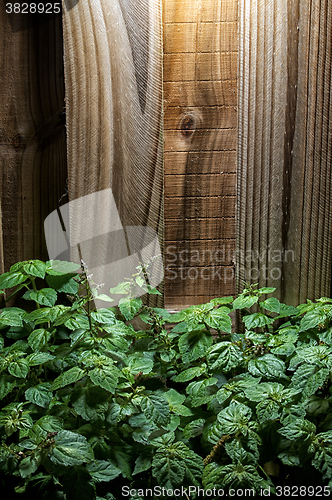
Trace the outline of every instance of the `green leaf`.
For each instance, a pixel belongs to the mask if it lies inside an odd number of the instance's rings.
[[[130,282],[124,282],[119,284],[115,287],[110,289],[109,292],[112,294],[125,294],[129,293],[130,289]]]
[[[94,454],[88,442],[84,436],[67,430],[61,430],[55,437],[55,443],[50,458],[52,462],[58,465],[69,466],[80,465],[84,462],[90,462],[94,460]]]
[[[112,325],[116,323],[116,317],[114,313],[114,312],[109,309],[105,308],[101,308],[96,311],[91,312],[91,318],[98,323],[109,325]]]
[[[171,388],[166,392],[163,393],[163,396],[167,401],[170,406],[175,405],[183,405],[181,404],[185,402],[186,396],[182,394],[181,394],[177,391],[175,389]]]
[[[48,308],[43,308],[37,309],[28,314],[27,315],[25,319],[26,321],[30,321],[35,323],[36,325],[38,324],[45,323],[51,321],[52,315],[52,308],[46,307]]]
[[[66,495],[66,499],[71,500],[90,500],[95,499],[95,488],[90,475],[86,467],[80,466],[75,465],[61,477],[61,483],[63,486],[63,490]]]
[[[307,313],[302,319],[300,323],[300,332],[302,332],[315,328],[320,324],[324,324],[327,318],[327,315],[322,312],[322,311],[318,309],[319,310],[314,310]]]
[[[16,272],[8,271],[10,272],[3,273],[0,277],[0,289],[12,288],[13,287],[18,285],[22,283],[28,279],[28,276],[20,272]]]
[[[93,383],[101,387],[107,391],[113,393],[115,392],[117,386],[119,374],[119,370],[114,366],[109,364],[110,365],[102,365],[101,367],[97,367],[89,371],[88,375]]]
[[[70,295],[75,295],[78,291],[79,287],[79,283],[73,278],[73,273],[59,276],[47,276],[46,279],[47,284],[52,288],[60,292],[66,293]]]
[[[55,432],[57,433],[63,430],[63,426],[60,418],[52,415],[45,415],[37,420],[34,424],[30,432],[30,438],[34,435],[40,435],[44,438],[46,438],[49,432]]]
[[[175,382],[186,382],[191,380],[195,378],[199,378],[203,373],[206,373],[206,368],[207,368],[205,363],[203,363],[202,366],[198,366],[192,367],[182,372],[175,377]]]
[[[248,330],[260,327],[271,324],[274,322],[274,318],[270,318],[265,315],[261,313],[253,313],[255,314],[248,315],[243,318],[243,322],[244,322],[246,327]]]
[[[209,326],[213,328],[224,332],[231,333],[232,322],[230,317],[228,314],[229,310],[228,308],[220,308],[218,309],[214,309],[210,311],[204,320]],[[227,312],[223,310],[227,309]]]
[[[214,377],[209,377],[211,378],[192,382],[187,386],[186,391],[191,399],[191,406],[194,407],[200,406],[209,402],[214,396],[217,390],[216,384],[218,381],[218,379]]]
[[[214,305],[221,305],[228,304],[234,301],[232,296],[226,296],[228,297],[215,298],[209,301]]]
[[[30,368],[29,364],[28,363],[25,359],[20,358],[10,363],[8,367],[8,372],[15,377],[20,378],[26,378],[29,372]]]
[[[38,464],[36,459],[32,456],[28,456],[22,459],[19,465],[19,471],[22,478],[25,478],[31,476],[37,469],[39,464]]]
[[[234,368],[242,366],[243,360],[243,354],[240,348],[236,345],[230,342],[220,342],[222,343],[215,344],[209,351],[207,358],[208,364],[212,372],[220,371],[224,372],[228,372]]]
[[[184,363],[188,363],[195,360],[205,356],[207,351],[211,346],[213,342],[212,335],[204,329],[195,329],[189,332],[182,335],[181,336],[178,343],[180,352],[182,356]]]
[[[23,327],[23,324],[22,317],[24,317],[26,313],[22,310],[15,308],[11,307],[13,308],[9,308],[1,310],[0,317],[0,326],[10,326]]]
[[[25,358],[29,365],[30,366],[35,366],[47,363],[49,361],[55,359],[55,356],[52,356],[50,353],[46,352],[34,352]]]
[[[149,469],[152,465],[152,460],[154,453],[154,452],[151,448],[147,448],[143,450],[143,451],[137,458],[135,462],[135,467],[133,473],[133,475],[140,474],[138,473],[144,472]]]
[[[218,413],[217,418],[220,425],[220,429],[223,434],[233,434],[237,432],[241,432],[242,434],[246,435],[248,431],[248,424],[252,414],[251,408],[234,400],[230,404],[230,405]]]
[[[56,260],[51,260],[47,262],[46,263],[46,272],[48,275],[55,276],[67,275],[68,274],[73,273],[77,274],[80,270],[81,269],[79,264],[71,262]]]
[[[71,402],[76,412],[83,418],[88,421],[93,421],[101,418],[103,421],[108,410],[109,394],[101,387],[87,383],[83,385],[80,384],[74,388],[71,397]]]
[[[71,330],[74,330],[82,328],[86,330],[90,328],[88,317],[82,314],[74,314],[66,321],[65,321],[64,325]],[[57,325],[60,323],[56,322],[53,324]]]
[[[278,433],[292,441],[302,438],[307,439],[310,435],[314,436],[316,431],[316,426],[311,422],[307,420],[301,419],[297,419],[299,420],[294,421],[287,425],[286,425],[278,430]]]
[[[279,313],[281,304],[280,303],[278,299],[273,297],[270,297],[260,303],[260,306],[269,311]]]
[[[36,292],[31,290],[30,295],[30,300],[34,300],[36,302],[41,305],[52,307],[55,303],[57,299],[57,292],[51,288],[43,288]]]
[[[201,418],[202,419],[197,419],[190,422],[186,425],[183,431],[183,437],[186,439],[196,437],[202,434],[205,423],[205,419]]]
[[[26,262],[23,266],[24,271],[29,275],[36,277],[43,278],[45,277],[46,269],[47,268],[46,263],[43,262],[39,260],[31,260]]]
[[[15,388],[17,384],[17,380],[10,375],[6,374],[4,374],[0,376],[0,400],[4,398]]]
[[[318,366],[309,364],[303,364],[298,367],[292,378],[290,386],[291,388],[300,389],[303,397],[307,397],[313,394],[323,385],[329,374],[328,368],[319,368]]]
[[[135,299],[126,298],[122,298],[119,302],[119,308],[121,313],[125,318],[127,320],[131,320],[140,309],[142,306],[142,300],[137,298]]]
[[[51,389],[54,391],[66,386],[67,385],[74,383],[81,379],[82,379],[85,374],[85,371],[80,368],[76,366],[60,374],[54,381]]]
[[[114,466],[111,462],[104,460],[95,460],[97,461],[87,464],[86,468],[89,473],[93,479],[97,482],[109,482],[117,477],[121,474],[121,470]]]
[[[237,309],[242,309],[249,308],[253,305],[258,302],[258,296],[254,295],[246,296],[241,295],[235,299],[232,305],[234,310]]]
[[[164,397],[157,395],[151,395],[143,397],[140,405],[143,412],[148,419],[150,419],[158,425],[162,426],[166,426],[170,420],[170,412],[168,404]]]
[[[266,354],[261,357],[255,359],[251,359],[248,364],[248,370],[252,375],[257,376],[262,376],[273,380],[282,378],[286,378],[285,372],[286,368],[285,363],[277,358],[271,354]]]
[[[28,339],[28,343],[31,348],[35,351],[39,351],[45,347],[47,345],[53,334],[54,333],[49,331],[43,328],[42,328],[34,330],[29,336]]]
[[[147,354],[149,353],[139,353],[139,352],[132,355],[128,356],[128,365],[132,374],[137,374],[140,372],[144,373],[142,374],[147,374],[151,372],[153,368],[154,363],[152,358]]]
[[[28,388],[25,392],[25,396],[28,401],[44,408],[47,408],[53,397],[51,390],[51,383],[45,382],[46,383],[41,383],[36,386]]]

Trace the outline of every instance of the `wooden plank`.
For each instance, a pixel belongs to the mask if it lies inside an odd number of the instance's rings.
[[[234,217],[224,218],[214,217],[216,218],[173,219],[165,220],[165,241],[167,242],[175,239],[180,241],[185,240],[203,240],[219,238],[230,238],[235,232],[235,221]]]
[[[213,0],[202,2],[201,8],[199,12],[193,6],[193,0],[181,0],[181,3],[177,0],[167,0],[163,5],[164,23],[181,22],[196,22],[198,14],[201,21],[237,21],[238,17],[237,13],[238,9],[237,3],[232,0]]]
[[[208,302],[211,298],[234,294],[234,279],[235,273],[233,267],[222,266],[218,266],[203,268],[193,267],[187,268],[180,266],[181,267],[165,270],[165,284],[168,288],[170,292],[170,296],[176,296],[181,297],[181,291],[185,285],[187,291],[185,301],[191,296],[196,297],[200,295],[204,297],[204,293],[207,298],[203,298],[203,302]]]
[[[162,55],[161,12],[159,0],[111,0],[91,0],[87,2],[69,2],[71,9],[63,8],[65,70],[68,117],[68,150],[69,192],[71,200],[102,190],[111,189],[120,219],[123,226],[148,226],[158,233],[161,244],[163,239],[163,183],[162,138]],[[94,219],[103,220],[106,233],[112,225],[112,215],[99,209],[89,215],[88,223],[93,227]],[[103,248],[97,249],[92,243],[89,253],[91,259],[97,251],[103,256]],[[106,278],[102,267],[94,279],[104,282]],[[71,220],[73,235],[79,228],[80,221]]]
[[[237,99],[236,80],[213,81],[213,80],[190,82],[183,81],[169,82],[166,80],[164,84],[164,98],[165,110],[172,106],[178,107],[185,106],[194,106],[198,107],[211,106],[237,106]],[[224,74],[224,78],[228,77]]]
[[[331,72],[332,8],[329,2],[301,0],[261,2],[258,7],[247,0],[240,4],[239,104],[238,161],[238,219],[237,233],[239,252],[237,263],[239,280],[250,276],[252,269],[259,278],[252,279],[261,286],[276,286],[276,297],[293,305],[322,296],[330,296],[331,286],[332,238],[332,215],[331,166],[332,144],[330,129],[332,99],[330,90]],[[253,254],[251,259],[245,258],[249,251]]]
[[[229,80],[236,80],[237,74],[237,52],[214,52],[212,53],[187,53],[165,54],[163,59],[165,78],[167,77],[169,82],[181,81],[206,80],[207,75],[213,74],[216,80],[221,80],[225,79],[225,74]]]
[[[237,134],[236,129],[197,129],[191,138],[183,135],[183,130],[166,130],[164,136],[164,146],[165,152],[176,150],[180,152],[199,151],[219,151],[221,150],[228,151],[226,150],[235,151],[236,147],[236,140]]]
[[[178,175],[165,176],[165,196],[172,198],[177,197],[204,197],[225,196],[233,196],[235,191],[236,178],[235,174],[204,174]]]
[[[199,218],[207,218],[214,215],[220,217],[230,216],[235,217],[235,212],[236,196],[227,196],[219,195],[221,196],[195,197],[181,197],[177,198],[171,197],[165,197],[164,208],[165,219],[173,219],[179,217],[184,213],[190,218],[198,217]],[[166,180],[165,186],[168,185]]]
[[[204,267],[205,266],[233,266],[236,254],[234,244],[234,240],[222,239],[214,239],[202,241],[197,240],[189,241],[180,241],[176,240],[167,242],[164,253],[165,257],[165,266],[171,265],[192,266]]]
[[[213,0],[206,2],[195,0],[179,2],[164,0],[164,97],[165,223],[165,245],[174,240],[179,245],[185,244],[187,249],[203,249],[212,245],[214,239],[221,238],[235,248],[235,193],[237,105],[237,2],[232,0]],[[189,288],[187,283],[178,276],[170,283],[166,274],[165,283],[165,304],[182,306],[205,293],[207,298],[216,293],[226,293],[226,284],[223,292],[209,283],[204,277],[198,276],[196,284]]]
[[[236,173],[236,151],[221,151],[201,152],[197,152],[165,152],[164,158],[167,165],[167,175],[174,175],[178,174],[183,175],[187,172],[188,174],[201,173]]]
[[[202,22],[198,25],[195,23],[179,23],[165,24],[164,33],[164,54],[186,53],[227,52],[237,51],[237,22],[217,23],[206,23]]]
[[[48,214],[58,207],[59,200],[66,191],[66,153],[64,120],[59,115],[64,111],[64,96],[61,15],[6,14],[5,2],[0,2],[0,9],[0,102],[0,169],[1,183],[0,190],[4,255],[4,267],[6,272],[14,262],[35,258],[48,259],[44,235],[44,220]]]
[[[169,108],[164,121],[164,125],[167,130],[176,130],[180,125],[183,118],[187,115],[194,115],[199,117],[196,124],[195,129],[223,129],[236,128],[237,124],[237,115],[236,108],[232,106],[226,106],[222,107],[215,106],[205,107],[196,108],[190,107],[180,109],[176,108]],[[182,111],[182,113],[178,112]]]

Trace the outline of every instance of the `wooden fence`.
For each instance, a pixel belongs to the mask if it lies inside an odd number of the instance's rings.
[[[199,0],[87,0],[63,0],[62,15],[20,14],[6,13],[6,2],[0,2],[0,149],[1,195],[0,262],[5,271],[17,260],[47,257],[43,223],[46,216],[61,205],[111,186],[123,226],[149,226],[159,234],[165,259],[164,297],[166,308],[175,309],[241,290],[243,280],[276,287],[281,299],[295,304],[308,298],[330,295],[332,254],[331,195],[331,25],[332,8],[326,0],[240,0]],[[90,216],[103,218],[107,226],[107,214],[102,212]]]

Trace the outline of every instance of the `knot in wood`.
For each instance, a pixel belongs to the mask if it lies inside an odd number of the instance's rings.
[[[182,135],[187,138],[191,137],[194,133],[196,128],[196,119],[194,115],[190,114],[186,114],[182,119],[180,123],[180,130]]]
[[[16,151],[20,149],[22,145],[23,140],[21,135],[19,133],[15,135],[12,141],[12,144],[14,148]]]

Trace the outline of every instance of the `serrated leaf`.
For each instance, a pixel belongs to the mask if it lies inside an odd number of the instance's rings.
[[[186,396],[182,394],[181,394],[177,391],[175,389],[171,388],[166,392],[163,393],[163,397],[166,399],[170,406],[175,405],[183,405],[181,404],[185,402]]]
[[[31,333],[28,338],[28,343],[31,348],[35,351],[39,351],[45,347],[48,343],[52,336],[52,332],[43,328],[39,329],[37,329],[32,332]]]
[[[77,274],[80,270],[80,265],[76,263],[64,261],[56,260],[51,260],[46,262],[46,272],[48,275],[55,276],[66,275],[72,273],[73,273]]]
[[[182,335],[181,336],[178,343],[180,353],[185,364],[196,360],[200,358],[205,356],[207,351],[211,346],[213,342],[212,335],[204,329],[195,329],[191,331]]]
[[[135,353],[135,354],[128,356],[128,365],[132,374],[139,374],[137,373],[141,372],[144,374],[148,374],[152,371],[154,362],[153,361],[153,360],[148,354],[144,353]]]
[[[102,301],[107,302],[114,302],[114,299],[113,299],[107,295],[105,294],[98,294],[100,295],[94,294],[95,298]]]
[[[70,468],[65,474],[61,475],[61,485],[63,485],[63,490],[66,495],[66,499],[71,500],[90,500],[95,499],[95,486],[91,480],[91,476],[88,471],[86,467],[76,465]]]
[[[142,305],[142,300],[138,298],[134,299],[131,299],[126,297],[119,300],[119,308],[121,313],[125,318],[127,320],[131,320],[140,309]]]
[[[85,371],[80,368],[76,366],[75,366],[64,372],[59,375],[54,381],[51,389],[54,391],[66,386],[67,385],[74,383],[81,379],[82,379],[85,374]]]
[[[260,424],[264,424],[266,421],[273,420],[277,419],[279,415],[279,410],[280,406],[277,402],[270,399],[271,400],[261,401],[256,407],[256,412],[258,420]]]
[[[260,306],[269,311],[279,313],[281,304],[280,303],[278,299],[273,297],[269,297],[264,301],[260,302]]]
[[[290,388],[301,389],[303,397],[307,397],[313,394],[323,385],[329,374],[329,368],[319,368],[318,366],[309,364],[301,364],[297,369],[293,376],[291,381]]]
[[[94,368],[94,369],[89,371],[88,374],[91,380],[94,384],[99,386],[109,392],[114,393],[118,383],[119,371],[115,366],[111,365],[102,365],[104,366]]]
[[[16,272],[8,271],[10,272],[3,273],[0,277],[0,289],[12,288],[13,287],[18,285],[22,283],[28,279],[28,276],[20,272]]]
[[[46,352],[34,352],[25,358],[29,365],[30,366],[35,366],[47,363],[49,361],[55,359],[55,356],[52,356],[50,353]]]
[[[282,378],[286,378],[285,372],[286,368],[285,363],[277,358],[271,354],[266,354],[261,357],[255,359],[251,359],[248,364],[248,370],[252,375],[257,376],[262,376],[273,380]]]
[[[124,282],[119,284],[115,287],[110,289],[109,292],[112,294],[127,294],[130,290],[130,282]]]
[[[63,430],[63,426],[60,418],[52,415],[45,415],[37,420],[34,424],[31,430],[30,434],[42,435],[45,438],[49,432],[59,432]]]
[[[53,397],[51,390],[51,383],[46,382],[36,385],[38,386],[31,387],[25,391],[25,396],[28,401],[44,408],[47,408]]]
[[[231,304],[229,303],[233,302],[233,296],[227,296],[225,297],[215,298],[209,301],[214,305],[218,305]]]
[[[170,420],[170,410],[167,402],[164,397],[157,395],[151,395],[143,397],[140,405],[143,412],[148,419],[150,419],[158,425],[163,426],[167,425]]]
[[[43,278],[45,277],[46,269],[47,268],[46,263],[43,262],[39,260],[32,260],[30,261],[26,261],[28,262],[23,265],[23,268],[26,273],[35,277]]]
[[[73,295],[77,293],[79,288],[79,283],[73,278],[73,274],[71,272],[70,274],[66,274],[59,276],[52,276],[50,275],[46,277],[46,282],[51,288],[60,292],[66,293],[70,295]]]
[[[305,316],[301,319],[300,326],[300,332],[302,332],[315,328],[320,324],[324,324],[327,318],[327,315],[325,314],[320,310],[314,310],[305,314]]]
[[[0,325],[3,326],[10,326],[23,327],[23,323],[22,319],[26,314],[24,311],[17,308],[7,308],[9,309],[5,309],[1,310],[0,317]]]
[[[255,314],[248,315],[243,318],[243,322],[244,322],[246,327],[248,330],[253,329],[267,325],[271,324],[274,322],[274,318],[270,318],[265,315],[261,313],[253,313]]]
[[[67,430],[61,430],[55,437],[55,442],[54,447],[50,456],[51,461],[56,464],[59,465],[69,466],[80,465],[84,462],[91,462],[94,458],[94,454],[88,442],[84,436]]]
[[[6,374],[4,374],[0,376],[0,400],[4,398],[15,388],[17,384],[17,380],[10,375]]]
[[[116,317],[114,313],[114,312],[109,309],[105,308],[101,308],[96,311],[91,312],[91,318],[95,321],[102,324],[108,325],[112,325],[116,323]]]
[[[249,308],[253,305],[258,302],[258,296],[251,296],[253,295],[247,296],[243,296],[241,295],[234,300],[232,305],[234,310],[237,309],[242,309]]]
[[[38,292],[32,291],[30,293],[30,300],[33,300],[39,304],[44,306],[53,307],[57,299],[57,293],[54,289],[50,288],[44,288],[37,291]]]
[[[212,372],[217,371],[222,371],[226,373],[234,368],[242,365],[243,359],[243,353],[239,347],[230,342],[223,342],[215,345],[211,348],[208,354],[207,359],[209,367]]]
[[[307,439],[311,434],[314,435],[316,431],[316,426],[311,422],[307,420],[303,419],[299,419],[294,421],[287,425],[286,425],[278,430],[278,433],[290,440],[293,441],[300,438],[304,438]]]
[[[89,323],[88,317],[83,314],[80,314],[76,313],[78,314],[73,314],[69,319],[65,321],[64,325],[71,330],[82,329],[88,330],[90,326]],[[58,321],[53,324],[58,325]]]
[[[88,421],[93,421],[102,418],[103,420],[108,409],[109,395],[104,389],[99,386],[96,386],[89,383],[88,385],[79,385],[75,387],[71,395],[71,402],[76,412],[83,418]]]
[[[24,478],[31,476],[37,469],[39,464],[38,463],[34,456],[28,456],[22,459],[18,467],[21,477]]]
[[[89,473],[93,479],[97,482],[109,482],[117,477],[121,474],[121,470],[114,466],[111,462],[104,460],[98,460],[87,464],[86,468]]]
[[[48,308],[43,308],[37,309],[33,311],[26,316],[25,320],[33,322],[37,325],[38,324],[45,323],[49,321],[51,321],[52,315],[52,308],[46,307]]]
[[[175,377],[175,382],[186,382],[199,377],[204,373],[206,373],[206,365],[207,364],[203,363],[203,366],[198,366],[192,367],[182,372]]]
[[[24,359],[20,358],[10,363],[8,367],[8,372],[15,377],[20,378],[26,378],[29,372],[30,368],[30,367],[26,359]]]
[[[220,427],[222,434],[233,434],[237,432],[241,432],[242,434],[246,435],[248,431],[248,424],[251,417],[252,413],[251,409],[247,406],[238,402],[233,400],[229,405],[229,406],[222,410],[218,413],[217,417]]]
[[[149,469],[152,465],[152,460],[154,453],[155,452],[151,449],[147,448],[138,456],[135,462],[135,467],[133,473],[133,475],[140,474],[138,473],[144,472]]]
[[[210,311],[204,320],[209,326],[213,328],[227,333],[231,333],[232,324],[232,320],[228,314],[229,308],[220,308],[218,309],[214,309]],[[223,310],[226,309],[228,310],[227,312]]]
[[[191,406],[194,407],[200,406],[209,402],[213,397],[217,391],[216,383],[218,382],[218,379],[214,377],[209,377],[211,378],[199,381],[192,382],[187,386],[186,391],[191,399]]]
[[[202,434],[204,425],[205,425],[205,419],[201,418],[202,419],[197,419],[193,421],[188,423],[185,427],[183,431],[183,436],[185,439],[189,439],[195,437],[196,437]]]

